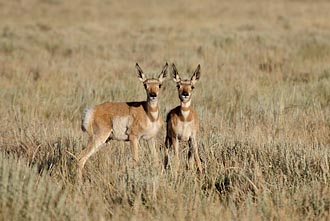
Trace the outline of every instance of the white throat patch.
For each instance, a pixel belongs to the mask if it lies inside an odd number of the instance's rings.
[[[158,106],[158,102],[157,99],[155,100],[149,100],[148,104],[149,102],[149,104],[152,108],[156,108]]]
[[[181,110],[182,116],[183,114],[184,119],[187,119],[188,115],[189,117],[190,110],[185,111]]]
[[[157,111],[152,112],[151,110],[151,113],[150,111],[151,115],[154,119],[158,119],[159,112]]]
[[[190,107],[191,103],[191,99],[187,102],[183,102],[182,101],[181,106],[186,108],[189,107]]]

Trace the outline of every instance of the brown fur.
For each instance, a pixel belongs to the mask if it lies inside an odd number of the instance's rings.
[[[197,134],[199,130],[198,116],[195,110],[190,106],[191,102],[191,98],[192,92],[194,88],[194,84],[199,80],[200,76],[200,67],[199,65],[190,80],[181,80],[180,76],[176,69],[175,64],[172,65],[173,71],[173,79],[177,82],[178,94],[182,105],[178,106],[170,111],[167,116],[167,133],[166,137],[165,144],[167,148],[173,146],[176,158],[176,166],[178,169],[179,163],[179,141],[189,141],[189,148],[190,148],[188,157],[190,162],[192,153],[193,155],[199,171],[202,172],[202,167],[198,151],[197,140]]]
[[[188,107],[183,107],[180,105],[173,109],[168,113],[168,118],[171,119],[170,122],[174,128],[176,124],[177,125],[178,120],[182,122],[189,122],[193,121],[194,123],[194,130],[197,132],[199,129],[198,122],[198,118],[197,114],[193,108],[191,106],[187,108]],[[189,115],[185,118],[182,113],[182,111],[189,111]]]
[[[146,101],[136,102],[118,103],[106,102],[102,104],[95,106],[94,109],[92,127],[86,132],[90,135],[94,133],[98,133],[97,130],[103,130],[104,133],[110,133],[112,129],[112,119],[115,117],[121,117],[130,116],[131,124],[128,133],[140,137],[144,130],[147,126],[147,120],[154,122],[159,121],[160,124],[163,124],[163,120],[159,116],[155,119],[150,112],[153,111],[159,111],[158,106],[155,108],[150,107]],[[116,139],[115,137],[111,139]]]
[[[83,167],[90,156],[97,152],[100,147],[107,142],[112,139],[116,140],[129,141],[130,143],[133,159],[137,162],[139,161],[138,152],[138,144],[140,139],[151,140],[153,148],[154,157],[156,162],[158,161],[155,145],[154,137],[162,126],[163,125],[163,121],[160,115],[158,104],[158,96],[161,84],[165,79],[167,71],[167,62],[158,79],[153,78],[149,79],[146,79],[140,67],[136,64],[139,79],[143,82],[147,95],[147,100],[139,102],[107,102],[95,106],[91,108],[87,108],[84,112],[82,123],[82,129],[87,132],[89,139],[87,147],[81,152],[78,158],[78,173],[79,179],[81,179]]]

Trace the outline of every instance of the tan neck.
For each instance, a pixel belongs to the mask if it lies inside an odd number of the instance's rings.
[[[148,101],[147,104],[147,114],[149,118],[152,122],[158,120],[159,116],[159,112],[158,101]]]
[[[185,102],[181,101],[181,111],[189,111],[190,110],[191,100],[190,98],[189,100]]]
[[[191,99],[189,99],[189,100],[185,102],[181,102],[181,112],[182,120],[184,121],[188,120],[190,115],[191,115],[191,108],[190,103],[191,105]]]

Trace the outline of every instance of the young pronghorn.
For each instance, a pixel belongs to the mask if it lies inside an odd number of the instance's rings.
[[[82,179],[82,171],[87,160],[95,153],[99,150],[102,145],[113,139],[114,140],[129,141],[134,161],[138,162],[138,148],[140,138],[151,140],[152,151],[156,162],[158,161],[154,137],[162,126],[163,124],[158,105],[158,97],[161,86],[166,77],[168,64],[166,63],[158,78],[146,78],[141,68],[136,63],[137,74],[140,81],[143,82],[147,96],[147,100],[139,102],[123,102],[119,103],[107,102],[84,110],[82,120],[82,130],[87,132],[89,138],[87,147],[81,152],[78,158],[78,178]]]
[[[173,146],[175,154],[176,171],[179,165],[179,141],[188,141],[189,145],[189,152],[188,157],[191,165],[192,163],[192,153],[193,155],[199,171],[202,172],[202,167],[199,155],[196,137],[199,129],[198,117],[196,112],[191,106],[191,98],[195,83],[199,80],[200,76],[200,64],[196,69],[190,80],[182,80],[174,64],[172,64],[173,72],[173,78],[177,85],[179,98],[182,104],[173,109],[168,113],[166,121],[167,123],[167,131],[165,143],[167,149],[171,146]]]

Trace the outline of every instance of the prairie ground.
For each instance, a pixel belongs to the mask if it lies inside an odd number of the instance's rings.
[[[173,1],[48,0],[0,1],[0,193],[0,220],[241,220],[298,220],[307,219],[330,220],[330,197],[330,2],[301,0],[283,1],[240,0],[224,1]],[[148,76],[157,76],[166,61],[175,63],[181,75],[189,78],[196,67],[201,64],[201,78],[194,91],[192,103],[198,113],[200,121],[199,147],[205,170],[204,175],[185,168],[187,149],[182,143],[181,165],[177,181],[171,170],[161,171],[155,168],[147,143],[141,141],[140,157],[142,161],[138,167],[131,168],[132,159],[128,143],[111,142],[91,158],[86,164],[83,184],[76,183],[76,156],[87,145],[87,136],[80,129],[82,109],[106,101],[133,101],[146,99],[143,86],[136,76],[134,66],[137,61]],[[163,118],[171,108],[179,104],[175,84],[168,76],[160,96],[160,107]],[[158,135],[159,158],[163,159],[165,126]]]

